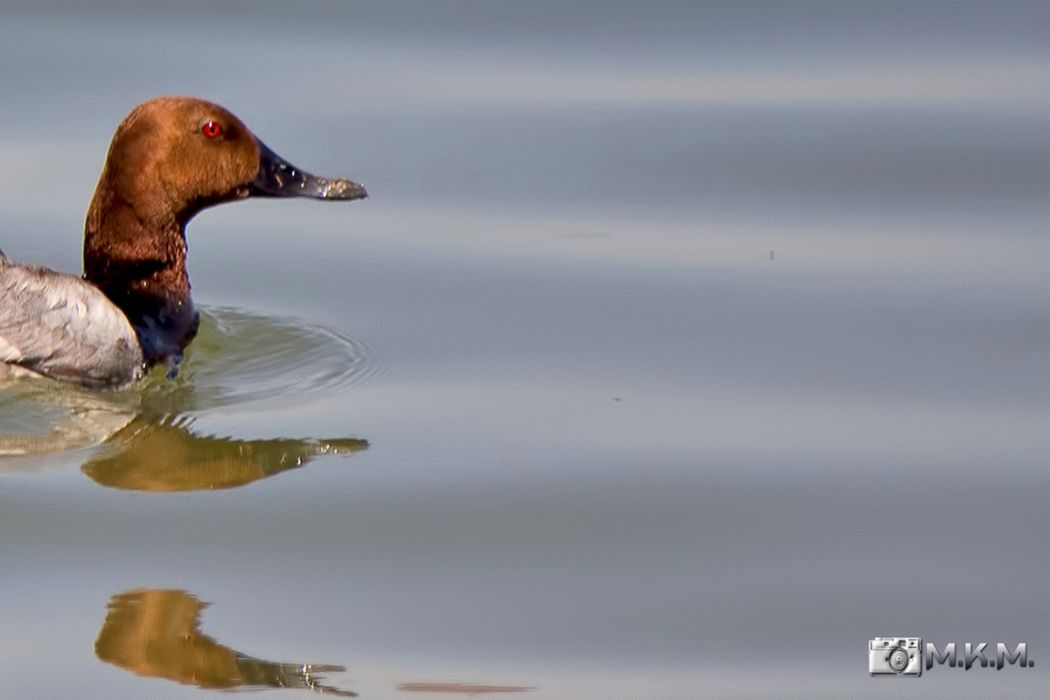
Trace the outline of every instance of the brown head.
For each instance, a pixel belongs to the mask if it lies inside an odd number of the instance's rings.
[[[117,128],[88,214],[87,238],[110,235],[123,239],[121,226],[111,226],[107,218],[113,208],[128,208],[140,224],[153,230],[168,227],[173,220],[182,226],[198,211],[212,205],[253,196],[299,196],[333,200],[359,199],[368,196],[362,185],[347,180],[319,178],[292,166],[259,141],[238,117],[219,105],[195,98],[173,96],[151,99],[135,107]]]
[[[253,196],[276,197],[296,196],[328,200],[354,200],[368,196],[363,186],[349,180],[316,177],[288,163],[263,144],[237,117],[221,106],[197,98],[172,96],[151,99],[135,107],[117,127],[85,222],[84,277],[98,286],[137,324],[143,317],[179,314],[195,317],[189,297],[189,283],[185,268],[186,246],[183,228],[194,215],[206,207]],[[192,331],[177,330],[181,346],[190,341]],[[187,320],[172,325],[196,328]]]

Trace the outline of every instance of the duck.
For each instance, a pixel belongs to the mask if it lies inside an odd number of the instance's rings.
[[[175,377],[186,348],[198,333],[199,315],[193,304],[187,266],[186,226],[197,213],[216,205],[256,197],[303,197],[329,201],[359,200],[369,196],[363,185],[350,179],[318,177],[290,164],[256,137],[238,117],[220,105],[196,97],[166,96],[150,99],[133,108],[116,129],[85,218],[82,276],[12,261],[0,250],[0,378],[29,375],[40,376],[93,388],[121,388],[139,381],[156,365],[166,366],[169,379]]]

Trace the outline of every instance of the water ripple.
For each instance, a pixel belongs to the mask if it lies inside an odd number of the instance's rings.
[[[0,456],[56,454],[116,439],[127,450],[130,436],[177,432],[182,444],[208,442],[209,449],[227,445],[231,440],[197,435],[192,428],[195,416],[215,409],[279,402],[282,407],[331,391],[366,383],[382,372],[370,345],[332,330],[292,318],[256,314],[220,306],[202,311],[200,333],[189,349],[176,379],[166,379],[164,367],[155,368],[142,383],[118,391],[96,391],[40,378],[23,378],[0,385]],[[306,440],[299,450],[305,455],[324,454],[330,444],[342,444],[337,437],[328,441]]]
[[[321,326],[286,317],[259,315],[228,307],[218,307],[202,310],[200,334],[189,348],[176,380],[165,380],[162,371],[155,371],[140,389],[146,401],[161,397],[174,398],[187,402],[176,410],[205,410],[275,399],[286,402],[340,387],[365,384],[381,372],[374,350],[364,342]]]

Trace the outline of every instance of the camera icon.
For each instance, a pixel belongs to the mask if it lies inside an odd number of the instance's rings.
[[[869,641],[869,675],[902,675],[921,676],[923,653],[921,638],[877,637]]]

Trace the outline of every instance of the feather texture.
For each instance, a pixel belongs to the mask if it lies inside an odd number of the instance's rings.
[[[12,263],[0,253],[0,362],[20,367],[42,375],[95,387],[124,385],[142,377],[143,357],[135,332],[127,318],[98,288],[78,277],[45,268]]]

